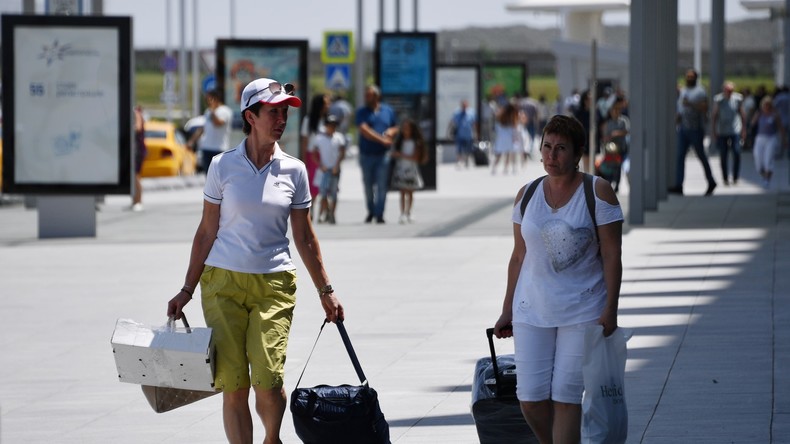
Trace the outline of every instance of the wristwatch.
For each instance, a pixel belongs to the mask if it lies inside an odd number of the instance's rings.
[[[319,289],[318,290],[319,296],[322,296],[326,294],[330,294],[334,292],[334,290],[330,283]]]

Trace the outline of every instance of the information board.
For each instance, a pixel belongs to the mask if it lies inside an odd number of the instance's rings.
[[[279,143],[282,149],[291,155],[299,156],[299,131],[301,119],[305,112],[304,108],[308,104],[307,77],[307,62],[308,40],[255,40],[221,39],[217,41],[217,65],[216,80],[218,89],[224,93],[224,102],[234,111],[233,126],[241,129],[240,98],[243,90],[248,83],[258,78],[268,78],[283,83],[290,83],[296,86],[295,93],[302,101],[302,108],[289,108],[289,117],[286,129]]]
[[[435,68],[435,51],[436,33],[382,33],[376,34],[376,79],[382,93],[382,101],[393,107],[397,114],[399,121],[407,117],[417,122],[424,137],[430,158],[428,163],[420,167],[425,184],[425,189],[436,189],[436,148],[435,129],[436,123],[435,100],[436,83]]]
[[[128,194],[131,189],[131,151],[132,142],[131,119],[131,19],[126,17],[60,16],[27,16],[3,15],[2,20],[3,64],[3,186],[5,192],[53,194]]]
[[[479,121],[480,115],[480,69],[478,65],[440,65],[436,71],[437,80],[436,85],[436,140],[443,142],[449,142],[452,138],[448,131],[453,116],[460,107],[461,101],[466,101],[469,109],[474,111]]]

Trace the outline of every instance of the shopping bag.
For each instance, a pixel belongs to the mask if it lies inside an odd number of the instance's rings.
[[[118,319],[111,340],[119,380],[123,382],[162,387],[204,391],[214,391],[214,348],[211,338],[212,330],[208,328],[190,328],[185,317],[181,317],[185,328],[176,328],[175,321],[171,318],[165,327],[152,327],[127,319]]]
[[[599,325],[587,326],[585,333],[583,366],[584,392],[582,402],[582,444],[625,444],[628,428],[628,419],[626,403],[624,378],[627,349],[626,344],[632,335],[632,330],[619,327],[608,337],[603,337],[603,327]]]
[[[307,388],[298,388],[308,363],[306,363],[290,399],[290,405],[296,434],[304,443],[317,444],[389,444],[389,426],[380,408],[377,391],[370,387],[355,353],[342,321],[337,321],[336,324],[361,384],[333,386],[323,385]],[[325,320],[319,332],[318,338],[327,322]]]
[[[182,389],[167,387],[160,387],[141,385],[142,391],[149,404],[156,413],[164,413],[184,406],[220,393],[222,391],[209,391]]]

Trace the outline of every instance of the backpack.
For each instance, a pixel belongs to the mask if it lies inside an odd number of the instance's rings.
[[[583,173],[583,181],[585,197],[588,211],[592,220],[595,231],[596,239],[598,239],[598,229],[595,214],[595,206],[596,208],[595,197],[593,187],[593,176],[589,174]],[[522,199],[520,207],[520,212],[523,219],[526,207],[538,186],[546,176],[545,175],[534,180],[526,190]]]

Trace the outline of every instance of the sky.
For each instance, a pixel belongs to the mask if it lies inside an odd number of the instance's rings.
[[[356,0],[104,0],[104,15],[132,16],[134,45],[136,49],[164,48],[169,39],[174,48],[181,43],[180,4],[186,4],[184,42],[189,47],[193,46],[193,5],[197,5],[197,33],[198,47],[202,49],[214,48],[216,38],[265,39],[307,39],[312,48],[320,48],[324,31],[355,31],[357,22]],[[537,28],[557,27],[560,21],[556,13],[508,12],[505,7],[521,0],[418,0],[418,31],[437,31],[476,26],[488,27],[525,24]],[[366,46],[371,46],[379,26],[379,0],[363,0],[363,34]],[[768,12],[751,12],[744,9],[739,0],[725,0],[725,20],[736,21],[754,17],[768,17]],[[400,31],[414,30],[413,10],[414,0],[400,0]],[[685,24],[694,22],[696,17],[695,0],[679,0],[679,22]],[[396,31],[396,0],[384,0],[385,31]],[[0,11],[4,13],[17,13],[21,11],[22,0],[0,0]],[[605,12],[604,23],[623,24],[628,23],[628,12]],[[710,19],[711,0],[699,0],[701,21],[706,22]],[[231,32],[231,4],[235,5],[235,24]],[[45,0],[36,0],[38,13],[45,10]],[[166,18],[168,1],[170,6],[171,25],[168,30]],[[82,0],[86,11],[90,8],[91,0]]]

